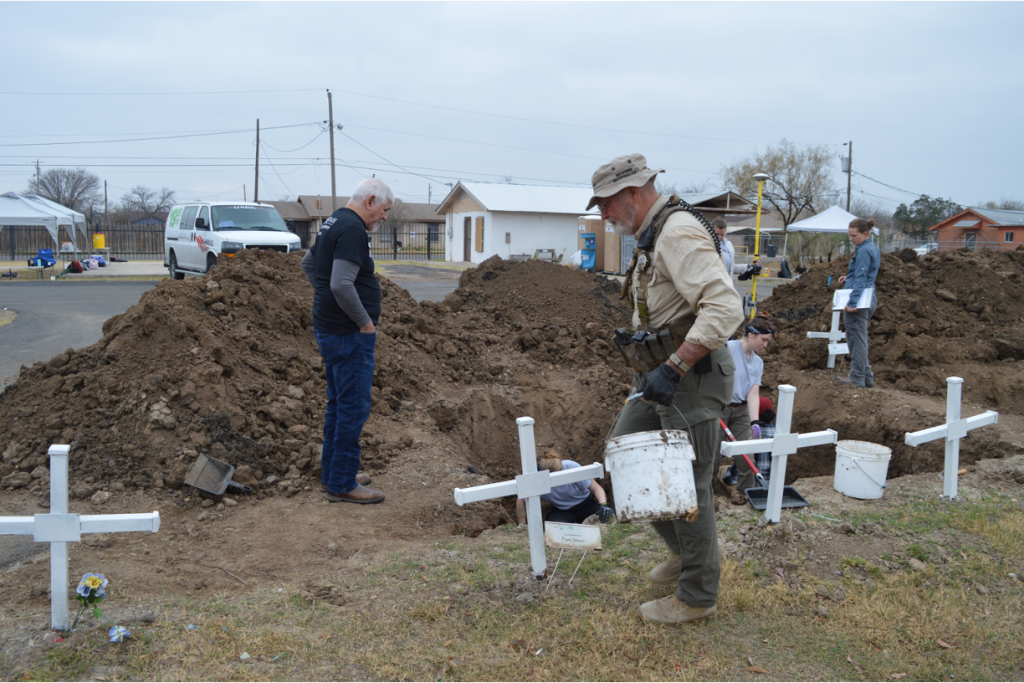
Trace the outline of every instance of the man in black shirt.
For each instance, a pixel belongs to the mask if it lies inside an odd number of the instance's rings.
[[[316,340],[325,364],[328,399],[325,418],[320,488],[329,502],[378,503],[384,500],[384,493],[365,487],[371,482],[367,475],[358,473],[360,458],[359,440],[362,428],[370,414],[376,328],[381,311],[381,292],[370,253],[368,233],[376,231],[386,218],[393,201],[392,190],[380,179],[366,179],[357,186],[346,207],[334,212],[323,224],[314,243],[302,260],[302,269],[314,288],[313,323]]]

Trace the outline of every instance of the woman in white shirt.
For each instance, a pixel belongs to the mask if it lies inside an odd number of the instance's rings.
[[[716,217],[711,224],[721,244],[721,253],[725,263],[727,271],[732,279],[733,267],[735,260],[735,251],[734,247],[730,241],[726,239],[727,224],[724,218],[720,217]]]
[[[745,322],[741,337],[727,343],[736,367],[732,402],[723,409],[722,418],[737,440],[755,439],[760,438],[759,428],[751,424],[758,419],[760,403],[759,391],[763,373],[764,362],[757,354],[767,349],[775,331],[773,324],[765,317],[760,316]],[[742,458],[736,460],[739,479],[731,501],[736,504],[745,504],[746,498],[741,492],[756,485],[756,480],[750,468]],[[721,455],[719,451],[714,472],[720,472]],[[723,430],[721,440],[728,440]]]

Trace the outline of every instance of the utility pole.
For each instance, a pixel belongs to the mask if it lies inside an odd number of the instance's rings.
[[[431,186],[428,182],[428,204],[432,203],[431,202]]]
[[[36,194],[38,195],[39,191],[40,171],[39,162],[37,159],[36,166]]]
[[[848,143],[847,171],[848,175],[847,200],[846,209],[848,213],[850,209],[851,197],[852,162],[852,140]]]
[[[259,151],[260,147],[259,134],[259,119],[256,120],[256,150],[255,171],[254,194],[254,202],[258,202],[258,186],[259,164]]]
[[[108,199],[107,182],[105,179],[104,184],[104,221],[105,229],[109,230],[108,203]]]
[[[331,213],[335,212],[336,194],[335,158],[334,149],[334,132],[333,115],[332,94],[328,89],[329,115],[330,151],[331,161],[332,206],[331,207]]]
[[[244,183],[243,184],[243,201],[247,201],[246,191],[246,187]]]

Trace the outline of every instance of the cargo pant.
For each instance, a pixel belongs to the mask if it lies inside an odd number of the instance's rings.
[[[720,432],[718,421],[723,407],[732,399],[735,366],[727,348],[723,347],[711,353],[712,369],[706,374],[697,374],[691,369],[682,379],[673,404],[668,406],[645,402],[639,398],[628,402],[614,423],[610,437],[664,429],[688,430],[696,456],[693,469],[699,511],[697,519],[692,523],[679,519],[659,521],[652,523],[672,554],[679,554],[682,559],[682,570],[675,595],[689,607],[711,607],[717,603],[720,574],[717,534],[713,495],[713,469]],[[638,372],[633,381],[638,389],[642,389],[646,377]]]
[[[858,309],[853,313],[844,311],[843,315],[846,335],[850,352],[850,366],[849,379],[862,386],[869,378],[873,383],[874,375],[868,357],[868,322],[876,311],[877,301],[873,301],[869,309]]]

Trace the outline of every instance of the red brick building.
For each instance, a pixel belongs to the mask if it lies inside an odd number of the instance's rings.
[[[940,251],[962,248],[966,247],[974,250],[985,249],[1012,250],[1024,244],[1024,211],[980,208],[969,208],[931,227],[929,231],[935,231]]]

